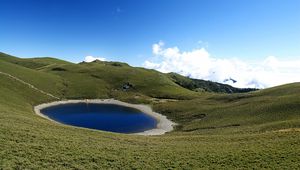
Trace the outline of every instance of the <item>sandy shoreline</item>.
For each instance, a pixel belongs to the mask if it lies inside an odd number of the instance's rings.
[[[41,109],[51,106],[60,105],[58,104],[77,103],[89,103],[110,104],[114,104],[133,108],[137,109],[143,112],[144,113],[149,115],[157,120],[157,128],[138,133],[133,133],[131,134],[140,135],[147,135],[145,136],[152,135],[160,135],[164,134],[173,130],[173,126],[177,124],[167,119],[167,117],[153,111],[152,110],[150,106],[139,104],[132,104],[112,99],[87,99],[85,100],[73,100],[57,101],[49,103],[45,103],[34,107],[34,110],[36,114],[42,117],[52,121],[56,122],[40,112]]]

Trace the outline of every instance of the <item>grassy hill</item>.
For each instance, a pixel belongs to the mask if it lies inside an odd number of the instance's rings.
[[[61,125],[51,122],[36,115],[33,111],[33,106],[41,103],[58,100],[37,91],[4,74],[0,74],[0,169],[148,169],[300,169],[299,147],[300,141],[300,83],[295,83],[272,88],[244,93],[226,94],[228,86],[218,85],[218,89],[194,90],[198,88],[206,89],[208,82],[203,86],[195,80],[163,73],[142,68],[135,68],[123,63],[98,61],[90,63],[75,64],[51,58],[20,59],[0,52],[0,71],[12,75],[62,99],[113,98],[132,103],[143,103],[151,105],[153,109],[179,124],[174,131],[162,136],[139,136],[119,134],[93,130],[89,130]],[[210,86],[215,87],[215,83]]]

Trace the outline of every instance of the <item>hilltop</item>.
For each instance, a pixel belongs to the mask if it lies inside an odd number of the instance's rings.
[[[0,169],[106,169],[110,168],[129,169],[189,169],[194,168],[239,169],[281,169],[285,168],[296,169],[300,167],[299,147],[300,139],[299,131],[300,127],[300,83],[294,83],[262,90],[252,89],[239,89],[223,84],[201,80],[191,79],[174,73],[166,74],[154,70],[132,67],[125,63],[96,61],[89,63],[84,62],[77,64],[49,57],[24,59],[0,53],[0,83]],[[173,132],[160,136],[153,136],[149,137],[119,134],[78,128],[60,125],[37,116],[33,111],[33,106],[47,102],[65,99],[94,99],[112,98],[131,103],[141,103],[150,105],[154,110],[165,115],[170,119],[178,124]]]
[[[57,80],[55,86],[62,86],[54,91],[58,95],[62,98],[78,97],[82,98],[109,97],[116,91],[125,91],[156,98],[176,99],[185,98],[194,98],[200,94],[194,92],[211,92],[230,93],[247,92],[257,90],[255,89],[240,89],[224,84],[201,80],[191,79],[174,73],[166,74],[154,70],[150,70],[142,68],[132,67],[125,63],[115,62],[109,62],[96,60],[90,63],[84,62],[77,64],[72,63],[48,57],[42,58],[23,59],[0,53],[0,61],[2,61],[9,65],[18,69],[27,69],[27,71],[32,73],[37,72],[41,75],[47,75],[51,74],[51,78],[55,77],[60,79],[63,82],[59,85]],[[73,96],[72,91],[76,91],[76,85],[85,86],[86,90],[91,89],[97,89],[102,93],[94,94],[86,92],[80,96]],[[11,72],[12,76],[13,75],[18,73]]]

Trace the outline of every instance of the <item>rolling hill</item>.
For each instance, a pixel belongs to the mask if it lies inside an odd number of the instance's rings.
[[[299,147],[300,141],[300,83],[294,83],[262,90],[250,89],[238,89],[227,85],[200,80],[191,79],[173,73],[165,74],[152,70],[141,68],[132,67],[125,63],[96,61],[89,63],[82,63],[76,64],[52,58],[42,58],[24,59],[0,53],[0,107],[0,169],[148,169],[300,169]],[[119,134],[60,125],[37,116],[33,111],[33,106],[43,103],[57,100],[62,99],[113,98],[131,103],[142,103],[151,105],[154,110],[165,115],[170,119],[178,124],[173,131],[161,136],[140,136]]]

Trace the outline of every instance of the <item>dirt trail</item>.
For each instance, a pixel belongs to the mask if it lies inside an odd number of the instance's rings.
[[[15,80],[19,82],[28,86],[28,87],[33,89],[43,94],[59,100],[60,100],[60,98],[55,96],[40,89],[39,89],[33,85],[18,78],[10,74],[6,73],[0,71],[0,74],[10,77],[10,78]]]
[[[281,129],[274,132],[300,132],[300,128],[289,128],[285,129]]]

